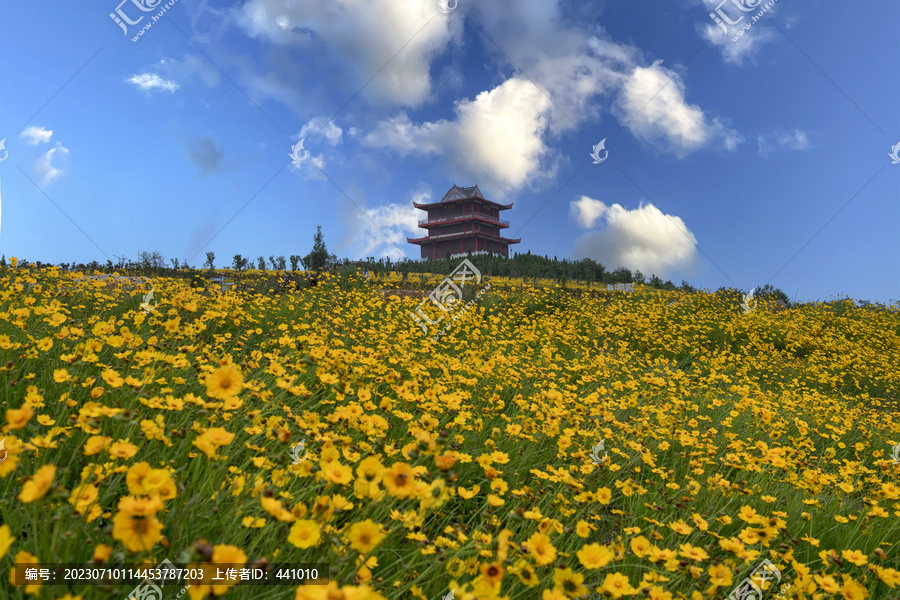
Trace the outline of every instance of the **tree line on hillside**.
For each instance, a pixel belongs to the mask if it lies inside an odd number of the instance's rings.
[[[468,255],[468,259],[483,275],[527,280],[550,279],[564,285],[570,281],[603,285],[626,283],[634,283],[662,290],[679,290],[690,293],[698,290],[683,279],[679,287],[669,280],[664,281],[654,274],[647,278],[642,272],[622,267],[610,270],[600,263],[589,258],[571,260],[528,253],[515,253],[512,258],[489,255]],[[328,252],[320,226],[317,226],[311,251],[305,255],[277,256],[260,256],[255,260],[235,253],[229,266],[237,273],[255,268],[261,271],[286,272],[289,261],[292,273],[300,270],[317,273],[334,270],[355,270],[378,279],[388,272],[399,272],[405,282],[411,274],[448,275],[460,264],[461,258],[450,259],[418,260],[367,257],[363,260],[340,259]],[[195,279],[200,275],[186,260],[170,259],[168,267],[161,253],[141,251],[135,261],[116,255],[117,262],[61,263],[57,266],[66,271],[121,272],[152,276],[185,274]],[[756,288],[754,298],[766,300],[780,300],[787,306],[793,305],[786,292],[767,284]],[[204,266],[209,277],[215,272],[215,252],[207,251]],[[884,304],[860,300],[859,304],[864,307],[886,308]],[[719,287],[717,294],[744,293],[733,288]],[[39,268],[53,266],[36,261],[33,265]],[[0,268],[7,265],[5,255],[0,260]],[[18,264],[27,265],[27,261],[20,259]]]

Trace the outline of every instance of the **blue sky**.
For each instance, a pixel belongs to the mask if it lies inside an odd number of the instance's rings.
[[[167,4],[159,0],[93,1],[90,9],[72,2],[8,0],[0,10],[4,59],[0,64],[0,137],[8,154],[0,165],[0,253],[46,262],[88,262],[154,250],[199,267],[210,249],[221,267],[237,252],[251,257],[308,253],[316,225],[322,225],[329,250],[344,258],[420,256],[405,237],[421,235],[412,201],[438,200],[452,184],[478,185],[489,199],[514,203],[506,235],[523,239],[512,251],[571,258],[592,257],[612,269],[621,266],[710,289],[728,285],[746,290],[768,282],[802,301],[846,296],[886,302],[900,297],[898,165],[888,156],[900,139],[895,41],[900,6],[883,2],[829,3],[813,0],[778,0],[734,42],[734,38],[767,3],[747,0],[660,0],[601,2],[534,0],[459,1],[446,13],[438,0],[304,0],[176,1],[135,42],[131,39]],[[591,148],[605,138],[606,161],[593,165]],[[293,166],[290,151],[302,138],[304,161]],[[126,32],[109,16],[117,11],[134,22]],[[719,27],[710,16],[716,10],[737,25]]]

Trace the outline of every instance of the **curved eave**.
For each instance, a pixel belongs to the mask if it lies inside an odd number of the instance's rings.
[[[413,202],[414,206],[418,209],[427,210],[425,209],[451,205],[458,202],[473,200],[477,200],[496,207],[501,210],[507,210],[513,208],[513,203],[505,205],[482,198],[478,196],[473,196],[465,198],[459,198],[442,202],[428,204],[424,204]]]
[[[510,239],[483,233],[483,232],[467,232],[438,237],[407,238],[407,242],[418,245],[429,242],[438,242],[463,238],[468,237],[480,237],[497,241],[508,244],[515,244],[521,242],[521,238],[515,239]]]

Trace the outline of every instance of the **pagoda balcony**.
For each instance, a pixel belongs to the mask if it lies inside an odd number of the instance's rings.
[[[435,218],[426,220],[420,220],[418,223],[420,227],[425,227],[429,225],[449,222],[463,220],[476,217],[497,224],[507,227],[509,227],[509,222],[490,215],[478,212],[468,213]]]

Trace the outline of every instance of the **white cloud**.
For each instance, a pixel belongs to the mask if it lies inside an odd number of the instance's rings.
[[[430,62],[462,28],[462,19],[451,19],[441,14],[438,2],[383,0],[308,0],[300,3],[290,0],[249,0],[239,12],[239,23],[253,36],[264,37],[274,44],[296,46],[327,54],[323,60],[335,60],[355,78],[357,90],[378,72],[362,92],[369,100],[415,107],[428,100],[431,90]]]
[[[145,73],[138,75],[134,75],[126,81],[135,85],[145,91],[150,91],[155,89],[159,89],[171,92],[176,91],[180,86],[174,81],[164,79],[156,74]]]
[[[773,40],[775,36],[773,31],[758,21],[749,29],[743,30],[751,18],[759,13],[766,0],[732,0],[732,3],[724,3],[720,0],[702,0],[705,8],[720,21],[721,25],[709,15],[698,27],[701,35],[707,42],[719,48],[726,62],[739,65],[746,59],[753,58],[763,45]],[[739,2],[752,10],[746,11],[737,8],[735,2]],[[717,11],[721,7],[725,20]],[[775,9],[769,9],[766,14],[772,14]],[[744,33],[735,40],[736,35]]]
[[[30,126],[21,133],[20,136],[26,139],[26,143],[30,145],[38,145],[42,143],[48,143],[51,139],[53,132],[52,130],[48,130],[42,127]]]
[[[707,145],[714,143],[728,150],[733,150],[742,140],[740,134],[726,126],[723,121],[716,119],[709,120],[698,106],[688,104],[685,99],[685,85],[678,74],[662,66],[660,60],[647,67],[637,67],[628,79],[614,109],[620,121],[628,123],[628,127],[636,137],[672,152],[678,157],[682,157]]]
[[[389,148],[404,156],[443,156],[449,174],[474,180],[498,197],[554,178],[560,158],[552,151],[552,139],[598,119],[605,95],[616,117],[640,139],[681,157],[710,145],[733,151],[744,139],[723,120],[707,116],[701,108],[686,101],[686,87],[680,75],[656,62],[644,68],[638,49],[609,40],[601,31],[591,36],[560,23],[559,8],[553,3],[516,3],[500,0],[496,3],[479,4],[477,9],[486,31],[516,67],[528,74],[508,77],[499,85],[474,97],[456,102],[454,119],[415,122],[404,112],[381,121],[363,137],[363,143],[371,147]]]
[[[307,122],[302,128],[300,132],[297,136],[297,139],[306,138],[312,135],[318,135],[324,137],[332,147],[342,142],[342,129],[333,122],[324,117],[316,117]]]
[[[462,80],[463,18],[470,14],[480,25],[483,47],[494,54],[492,84],[455,101],[451,114],[424,121],[405,109],[385,115],[375,107],[376,123],[365,117],[346,132],[369,147],[393,150],[401,156],[438,157],[447,177],[477,182],[489,193],[500,198],[527,187],[538,188],[554,179],[562,159],[555,142],[564,134],[597,122],[607,108],[641,140],[681,157],[709,146],[734,150],[744,139],[726,123],[687,101],[686,86],[679,75],[659,62],[649,63],[639,48],[612,40],[602,28],[584,25],[585,21],[597,22],[602,11],[590,9],[584,19],[561,0],[498,0],[476,4],[461,3],[451,15],[440,14],[439,3],[416,0],[249,0],[235,14],[238,24],[249,34],[275,44],[276,68],[263,70],[239,60],[244,84],[251,94],[269,97],[296,107],[308,103],[309,94],[295,99],[296,82],[311,80],[308,63],[292,59],[295,50],[317,57],[316,65],[333,80],[347,79],[370,104],[417,108],[432,100],[436,86],[441,94],[452,94]],[[333,147],[342,140],[342,130],[331,123],[323,134]],[[444,62],[438,83],[433,82],[432,61],[446,57]],[[300,137],[316,129],[312,120],[301,131]]]
[[[389,148],[403,155],[446,155],[450,162],[450,168],[476,180],[486,189],[501,195],[511,190],[519,189],[531,180],[541,176],[542,160],[547,158],[549,151],[542,137],[547,132],[550,101],[533,83],[524,79],[512,78],[492,90],[480,93],[474,100],[461,100],[455,107],[456,119],[414,124],[405,113],[378,124],[362,141],[366,146]]]
[[[651,204],[641,204],[637,209],[629,210],[618,204],[607,205],[600,201],[583,196],[570,204],[570,209],[583,227],[590,227],[602,218],[606,229],[586,233],[575,241],[574,258],[592,258],[610,269],[624,267],[650,275],[665,276],[673,270],[693,270],[697,256],[696,252],[697,240],[679,217],[665,214]]]
[[[42,180],[42,185],[45,185],[57,179],[64,173],[52,163],[58,151],[60,157],[66,156],[69,152],[61,143],[57,142],[55,147],[49,150],[39,158],[35,166],[35,170]]]
[[[592,228],[596,222],[603,214],[606,210],[606,206],[598,200],[595,200],[583,194],[579,199],[570,203],[570,209],[573,216],[581,227],[587,229]]]
[[[761,134],[757,136],[759,154],[762,156],[767,156],[780,149],[788,149],[802,151],[810,148],[810,144],[806,133],[797,129],[787,131],[780,131],[767,134]]]
[[[418,228],[418,221],[423,215],[413,206],[412,201],[427,202],[431,194],[419,192],[410,202],[398,204],[394,203],[372,208],[361,206],[347,206],[340,212],[345,231],[345,239],[350,241],[345,245],[347,253],[362,258],[373,255],[377,258],[389,257],[395,260],[403,258],[418,258],[418,248],[407,243],[407,237],[421,237],[424,231]]]

